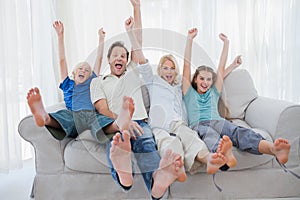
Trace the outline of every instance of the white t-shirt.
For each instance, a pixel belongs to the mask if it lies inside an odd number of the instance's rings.
[[[142,84],[139,76],[139,72],[137,68],[134,68],[124,72],[120,78],[114,75],[110,74],[105,76],[101,76],[93,79],[90,86],[91,90],[91,100],[93,104],[97,101],[101,99],[106,99],[108,104],[109,109],[114,113],[119,114],[122,106],[122,102],[123,96],[129,96],[133,98],[135,106],[135,110],[132,119],[135,120],[142,120],[148,118],[146,110],[144,105],[141,88]],[[143,65],[149,65],[148,61],[147,63]]]

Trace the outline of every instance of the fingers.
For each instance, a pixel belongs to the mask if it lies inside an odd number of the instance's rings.
[[[237,63],[240,64],[242,64],[242,59],[240,54],[237,59]]]
[[[227,36],[225,34],[221,33],[220,32],[219,37],[222,41],[224,41],[228,40]]]
[[[143,134],[143,130],[141,126],[137,123],[136,122],[132,122],[129,126],[129,130],[128,130],[132,139],[135,139]]]
[[[98,31],[98,35],[100,36],[101,35],[105,35],[105,32],[102,26]]]
[[[130,16],[125,22],[125,26],[127,30],[132,29],[132,28],[134,24],[134,20],[132,16]]]
[[[198,32],[197,28],[193,28],[188,31],[188,36],[192,39],[196,36]]]

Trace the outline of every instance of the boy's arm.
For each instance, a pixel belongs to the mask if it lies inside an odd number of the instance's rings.
[[[217,75],[215,85],[216,89],[220,92],[222,91],[224,75],[225,67],[227,61],[229,45],[229,41],[226,35],[222,34],[219,34],[219,38],[223,41],[223,47],[219,63],[217,71]]]
[[[224,78],[230,74],[235,68],[239,67],[242,63],[241,55],[238,55],[234,60],[232,64],[227,67],[224,72]]]
[[[137,40],[136,36],[133,30],[134,23],[134,19],[131,17],[129,17],[125,22],[125,27],[128,34],[129,38],[131,42],[132,47],[136,57],[137,63],[141,64],[145,64],[147,62],[144,56],[143,52],[141,48],[141,46]]]
[[[182,86],[183,94],[185,95],[191,85],[191,60],[192,48],[193,40],[196,36],[198,32],[199,31],[195,28],[188,30],[188,32],[184,56],[183,74],[182,81]]]
[[[141,15],[140,4],[140,0],[130,0],[131,3],[133,8],[133,13],[134,21],[133,30],[140,48],[142,47],[142,24]],[[131,61],[135,62],[133,63],[137,63],[139,62],[139,58],[135,51],[136,50],[133,46],[131,52]]]
[[[96,75],[99,76],[101,68],[102,61],[103,57],[104,45],[105,32],[104,32],[103,28],[101,28],[98,30],[99,42],[97,50],[97,56],[95,62],[94,68],[93,70]]]
[[[64,27],[62,22],[60,21],[55,21],[53,24],[53,26],[57,34],[58,38],[58,42],[59,60],[60,70],[61,80],[63,81],[68,75],[68,69],[65,54],[64,37]]]

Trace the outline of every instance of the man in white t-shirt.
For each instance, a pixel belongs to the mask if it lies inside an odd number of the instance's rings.
[[[134,66],[132,70],[126,70],[129,56],[128,51],[122,42],[115,42],[109,48],[107,56],[111,73],[105,76],[93,79],[91,86],[91,99],[98,112],[111,118],[115,119],[118,115],[121,108],[122,96],[130,96],[134,101],[134,105],[135,109],[132,118],[143,130],[141,134],[129,135],[127,131],[115,134],[107,150],[107,156],[113,178],[121,187],[125,191],[129,190],[133,184],[133,172],[130,154],[133,151],[148,190],[151,195],[152,199],[160,199],[164,194],[169,186],[176,180],[185,181],[186,177],[181,156],[178,154],[167,150],[165,154],[160,158],[151,129],[147,123],[147,114],[143,100],[141,87],[142,85],[138,71]],[[131,59],[137,61],[138,65],[150,65],[145,58],[135,35],[132,30],[134,22],[132,16],[126,21],[125,26],[134,50]]]

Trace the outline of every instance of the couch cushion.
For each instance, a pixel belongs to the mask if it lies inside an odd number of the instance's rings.
[[[253,101],[258,95],[253,83],[253,81],[248,71],[244,69],[237,69],[229,74],[224,80],[224,85],[222,93],[222,97],[223,99],[226,103],[229,108],[230,112],[230,118],[235,119],[244,119],[245,112],[244,114],[244,112],[247,107],[251,101]]]
[[[241,151],[234,147],[233,148],[233,152],[237,160],[237,166],[231,170],[239,170],[252,168],[257,167],[269,167],[269,165],[274,157],[269,155],[263,154],[265,155],[256,155],[246,152]],[[269,133],[263,130],[257,129],[251,129],[254,131],[260,134],[267,140],[273,142],[271,137]],[[250,126],[244,121],[240,120],[236,119],[238,120],[233,120],[233,123],[239,126],[250,128]]]
[[[91,135],[89,129],[80,134],[81,137],[77,137],[77,138],[69,142],[66,147],[64,153],[65,164],[68,168],[73,170],[94,173],[110,173],[110,171],[107,162],[105,151],[106,145],[98,143],[92,136],[88,137]]]
[[[75,139],[69,142],[66,147],[64,153],[65,164],[69,169],[79,171],[93,173],[106,173],[110,174],[110,170],[107,163],[106,152],[106,144],[101,144],[94,139],[91,134],[90,130],[87,130],[82,133]],[[139,169],[135,168],[135,172],[140,173]]]

